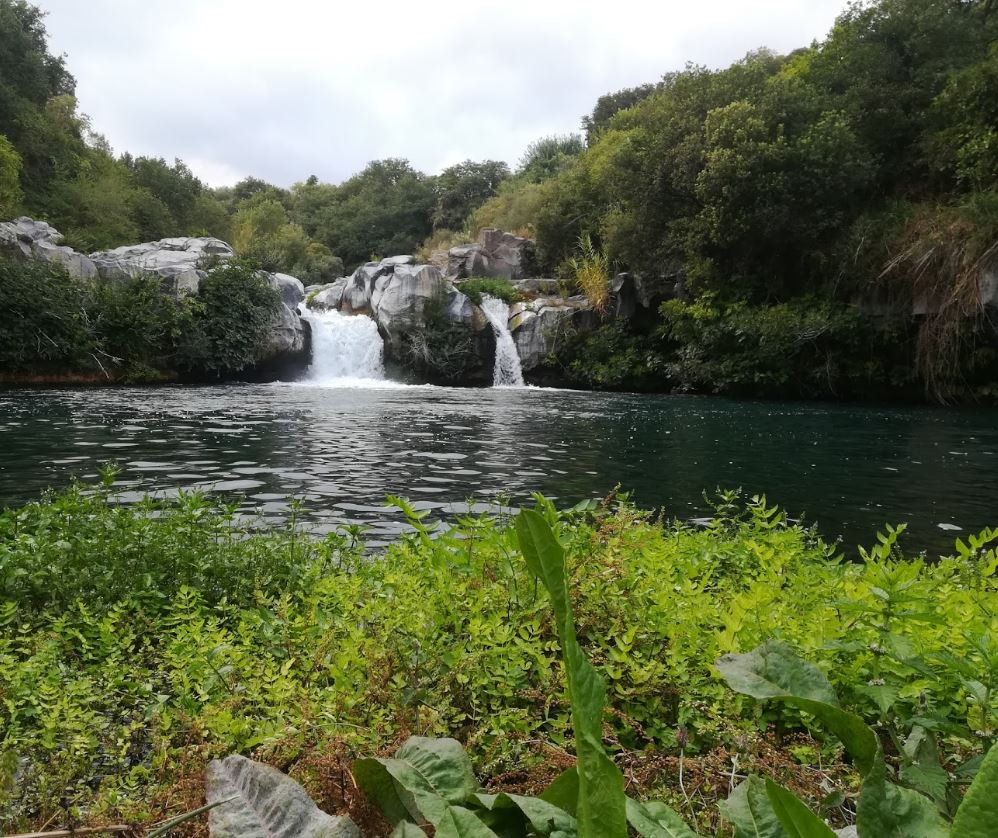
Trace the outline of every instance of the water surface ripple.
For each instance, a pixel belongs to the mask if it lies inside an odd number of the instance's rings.
[[[218,386],[0,392],[0,505],[18,504],[79,477],[93,480],[100,465],[113,459],[121,465],[120,487],[128,500],[148,493],[200,488],[239,502],[242,510],[276,523],[286,517],[290,497],[299,497],[320,531],[348,523],[366,523],[375,544],[389,540],[403,528],[400,514],[383,506],[386,494],[401,494],[442,516],[485,507],[503,494],[516,503],[536,489],[567,504],[604,494],[618,484],[632,491],[637,504],[688,519],[705,513],[702,490],[724,485],[768,494],[769,499],[818,524],[827,537],[843,536],[848,547],[869,541],[884,522],[911,522],[910,547],[942,551],[958,533],[998,523],[998,411],[731,401],[705,397],[644,396],[535,389],[472,390],[428,387],[332,388],[285,385]]]

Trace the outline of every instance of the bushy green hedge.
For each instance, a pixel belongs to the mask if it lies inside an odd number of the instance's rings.
[[[472,516],[434,538],[411,509],[413,532],[373,558],[364,556],[354,534],[314,539],[295,526],[259,534],[194,495],[172,505],[117,506],[108,491],[78,488],[0,516],[0,751],[17,754],[18,784],[0,783],[0,828],[40,826],[66,796],[83,820],[157,817],[164,801],[199,777],[207,758],[236,751],[292,763],[340,750],[368,755],[389,748],[407,734],[456,735],[466,744],[478,771],[489,784],[551,779],[574,746],[548,601],[526,569],[509,519]],[[904,768],[903,742],[914,721],[937,732],[947,782],[973,772],[971,761],[994,740],[998,720],[995,532],[959,542],[954,557],[932,562],[904,555],[895,532],[859,563],[759,499],[744,500],[728,493],[707,526],[661,524],[623,503],[594,504],[556,517],[556,530],[566,546],[578,635],[585,652],[609,683],[607,744],[634,781],[633,793],[656,792],[702,824],[714,817],[712,799],[726,796],[732,755],[739,773],[753,770],[790,784],[816,802],[824,797],[818,778],[833,776],[848,790],[855,777],[834,739],[808,737],[806,720],[796,711],[733,695],[711,668],[717,658],[779,637],[822,667],[846,706],[877,725],[893,765]],[[688,799],[679,790],[674,772],[679,730],[683,738]]]
[[[57,264],[0,257],[0,372],[22,377],[82,374],[115,381],[154,381],[180,373],[217,377],[236,374],[260,361],[265,355],[269,330],[280,304],[280,297],[249,263],[229,263],[215,267],[202,282],[198,294],[177,299],[162,293],[156,278],[135,278],[122,283],[86,282],[74,280]]]

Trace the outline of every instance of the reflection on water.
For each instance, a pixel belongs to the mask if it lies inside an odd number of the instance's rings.
[[[714,398],[618,395],[535,389],[473,390],[424,387],[380,389],[327,388],[286,385],[232,385],[223,387],[0,392],[0,504],[9,505],[37,497],[44,488],[64,486],[73,475],[92,480],[99,465],[113,459],[123,467],[119,485],[129,500],[146,493],[198,489],[220,493],[274,522],[282,520],[295,496],[323,531],[351,521],[369,524],[374,541],[387,540],[402,529],[401,515],[382,506],[386,494],[400,494],[444,516],[468,508],[483,509],[501,494],[519,502],[536,489],[566,504],[604,494],[620,483],[644,507],[664,507],[668,514],[688,518],[705,512],[702,489],[723,486],[764,493],[796,515],[804,514],[829,536],[844,535],[847,545],[868,541],[885,522],[911,522],[910,547],[944,550],[956,531],[998,524],[998,412],[727,401]]]

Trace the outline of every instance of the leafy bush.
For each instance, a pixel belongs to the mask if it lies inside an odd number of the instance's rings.
[[[574,330],[563,335],[561,340],[551,342],[554,348],[548,363],[561,369],[568,381],[574,385],[597,389],[645,391],[661,391],[669,389],[672,383],[668,373],[667,356],[662,342],[654,336],[633,331],[619,321],[611,321],[590,332]]]
[[[476,305],[481,305],[483,294],[501,300],[509,304],[518,301],[522,297],[510,281],[500,278],[472,277],[457,283],[457,287]]]
[[[13,215],[23,196],[19,180],[21,165],[21,158],[17,151],[4,135],[0,133],[0,219],[7,219]]]
[[[158,380],[164,372],[175,369],[178,345],[187,330],[191,328],[191,307],[187,298],[177,299],[162,293],[157,277],[132,278],[123,284],[97,283],[90,289],[87,302],[88,323],[100,348],[104,364],[117,371],[124,380],[132,382]]]
[[[73,282],[62,268],[54,264],[37,261],[25,261],[0,257],[0,368],[8,372],[58,370],[91,368],[94,364],[95,340],[88,326],[86,314],[86,292],[83,285]]]
[[[266,359],[270,331],[281,304],[280,295],[252,265],[239,262],[227,262],[212,269],[201,283],[193,304],[192,325],[184,337],[180,352],[181,361],[188,369],[216,377],[236,374]]]
[[[673,345],[673,356],[665,370],[681,389],[733,394],[824,396],[874,395],[900,389],[913,380],[911,328],[903,321],[865,316],[854,308],[807,297],[778,305],[756,306],[741,302],[724,305],[707,296],[695,302],[669,301],[662,305],[662,336]]]

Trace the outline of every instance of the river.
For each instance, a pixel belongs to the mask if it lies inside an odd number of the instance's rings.
[[[767,493],[769,500],[817,524],[827,538],[842,536],[848,556],[886,523],[909,522],[908,547],[942,552],[958,534],[998,524],[998,415],[997,411],[736,401],[708,397],[646,396],[536,389],[460,389],[385,385],[356,388],[281,384],[0,392],[0,505],[18,505],[78,477],[93,481],[100,465],[113,459],[122,467],[119,485],[126,502],[147,493],[199,489],[220,494],[266,522],[283,521],[291,497],[298,497],[318,530],[327,531],[347,522],[367,524],[371,543],[385,543],[404,528],[400,513],[382,506],[386,494],[400,494],[443,518],[467,509],[484,509],[502,495],[515,505],[537,490],[565,504],[606,494],[617,484],[632,492],[636,503],[686,520],[706,514],[702,490],[722,486]]]

